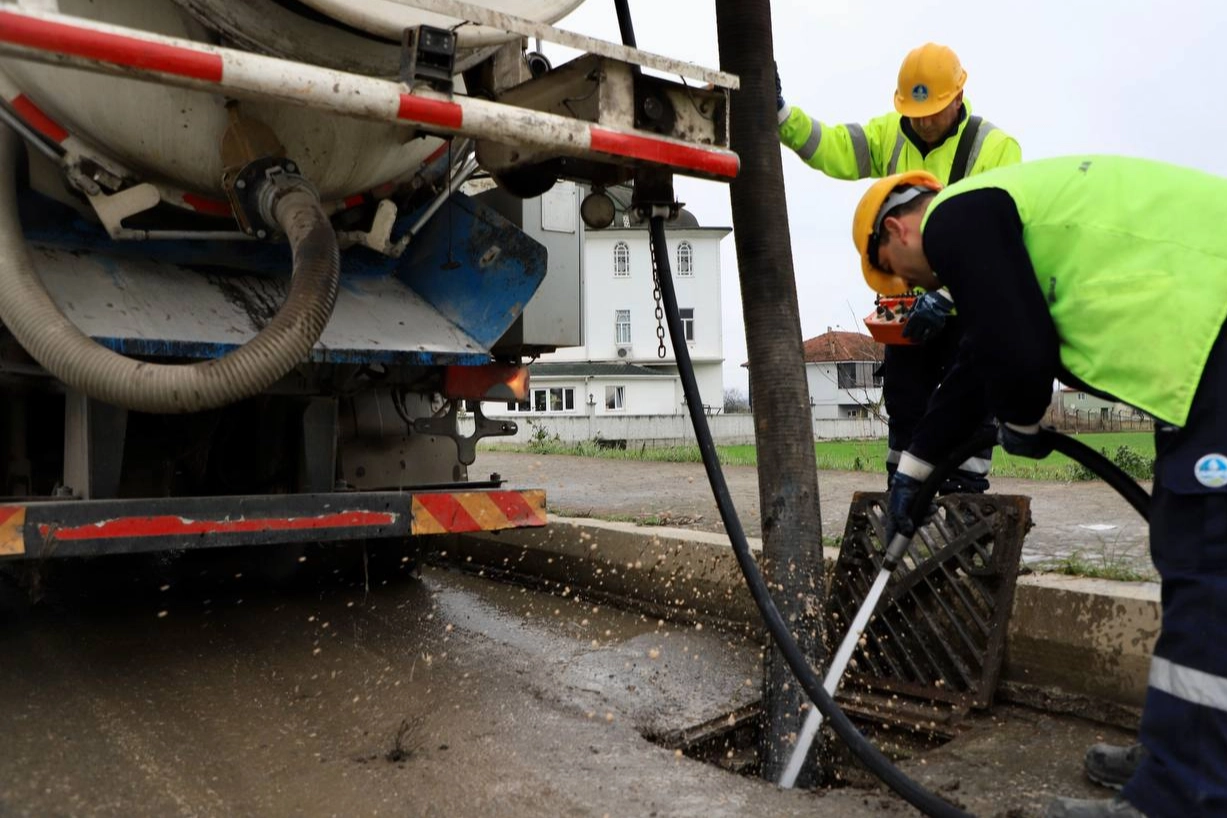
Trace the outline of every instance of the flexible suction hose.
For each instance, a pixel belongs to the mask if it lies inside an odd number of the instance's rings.
[[[650,233],[664,308],[688,409],[710,485],[737,560],[748,587],[770,633],[802,687],[832,729],[862,763],[889,788],[925,814],[937,818],[969,818],[969,814],[920,786],[894,765],[859,732],[827,692],[809,664],[771,598],[770,592],[754,559],[724,479],[713,440],[703,412],[701,398],[683,332],[669,264],[663,217],[655,216],[650,219]],[[1147,520],[1150,498],[1142,488],[1108,459],[1072,438],[1047,430],[1041,432],[1055,449],[1088,467],[1116,489]],[[912,519],[920,526],[926,510],[943,478],[972,454],[993,441],[977,438],[959,448],[925,480],[913,506]]]
[[[0,189],[0,319],[27,352],[55,377],[91,398],[132,410],[154,413],[187,413],[224,406],[260,393],[306,359],[330,318],[338,291],[339,255],[334,232],[315,195],[303,189],[286,192],[274,206],[274,216],[288,237],[293,259],[293,277],[284,304],[268,325],[246,344],[218,359],[182,365],[166,365],[134,360],[114,352],[94,341],[70,322],[51,298],[33,265],[20,224],[14,182]],[[0,128],[0,168],[8,169],[12,180],[20,158],[19,137],[8,128]]]
[[[749,589],[769,631],[805,692],[821,711],[826,721],[862,763],[889,787],[914,806],[928,815],[944,818],[964,818],[968,814],[926,790],[893,765],[881,752],[863,737],[831,697],[825,692],[772,600],[767,586],[752,555],[721,470],[714,443],[702,409],[702,402],[682,329],[669,265],[663,218],[655,215],[650,221],[650,230],[666,317],[690,416],[707,475],[734,552]]]

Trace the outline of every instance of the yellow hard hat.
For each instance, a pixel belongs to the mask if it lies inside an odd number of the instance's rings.
[[[905,58],[899,71],[897,89],[894,99],[896,110],[906,117],[923,117],[935,114],[947,106],[964,87],[967,75],[954,51],[948,47],[932,43],[928,43],[910,51]]]
[[[908,291],[909,285],[900,277],[886,273],[876,266],[877,235],[881,227],[882,220],[889,211],[909,201],[924,190],[940,191],[943,186],[936,176],[926,171],[910,171],[881,178],[872,184],[860,200],[855,211],[853,223],[853,242],[861,258],[863,275],[868,285],[877,292],[884,295],[898,295]]]

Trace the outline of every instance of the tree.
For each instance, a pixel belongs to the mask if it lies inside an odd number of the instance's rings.
[[[724,391],[723,409],[726,414],[733,413],[743,413],[749,411],[749,401],[747,396],[742,390],[735,388],[729,388]]]

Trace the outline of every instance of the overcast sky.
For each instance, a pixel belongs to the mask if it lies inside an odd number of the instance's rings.
[[[1023,7],[964,0],[873,2],[858,0],[776,0],[772,5],[775,51],[786,100],[826,123],[861,122],[890,110],[899,65],[908,50],[929,40],[949,45],[958,53],[968,74],[966,97],[976,112],[1019,140],[1025,160],[1079,153],[1112,153],[1166,160],[1227,176],[1227,68],[1221,36],[1227,28],[1227,4],[1203,0],[1032,0]],[[872,309],[872,294],[864,284],[850,237],[850,214],[868,183],[833,180],[807,167],[792,152],[784,151],[784,170],[803,338],[814,337],[830,327],[865,331],[860,319]],[[638,42],[643,49],[713,67],[719,67],[714,0],[629,0]],[[746,389],[746,351],[733,235],[723,243],[723,324],[726,388]],[[679,178],[676,192],[704,225],[731,225],[727,186]],[[589,0],[557,26],[615,42],[619,37],[613,0]],[[546,48],[547,53],[563,59],[563,50]]]

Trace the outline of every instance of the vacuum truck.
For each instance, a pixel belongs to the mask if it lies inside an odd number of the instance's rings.
[[[582,0],[492,0],[482,5],[440,0],[17,0],[0,9],[0,561],[244,545],[371,539],[544,525],[544,492],[509,488],[476,468],[478,439],[515,433],[513,421],[484,417],[480,402],[524,400],[530,361],[543,352],[581,343],[577,301],[550,295],[574,289],[577,264],[556,265],[528,219],[511,219],[461,189],[470,178],[486,178],[499,196],[531,201],[565,178],[589,192],[579,210],[592,228],[613,217],[603,189],[632,181],[638,190],[665,189],[674,173],[726,181],[737,174],[738,158],[728,150],[728,92],[737,78],[619,45],[572,35],[551,26]],[[582,55],[556,67],[528,44],[554,38]]]

